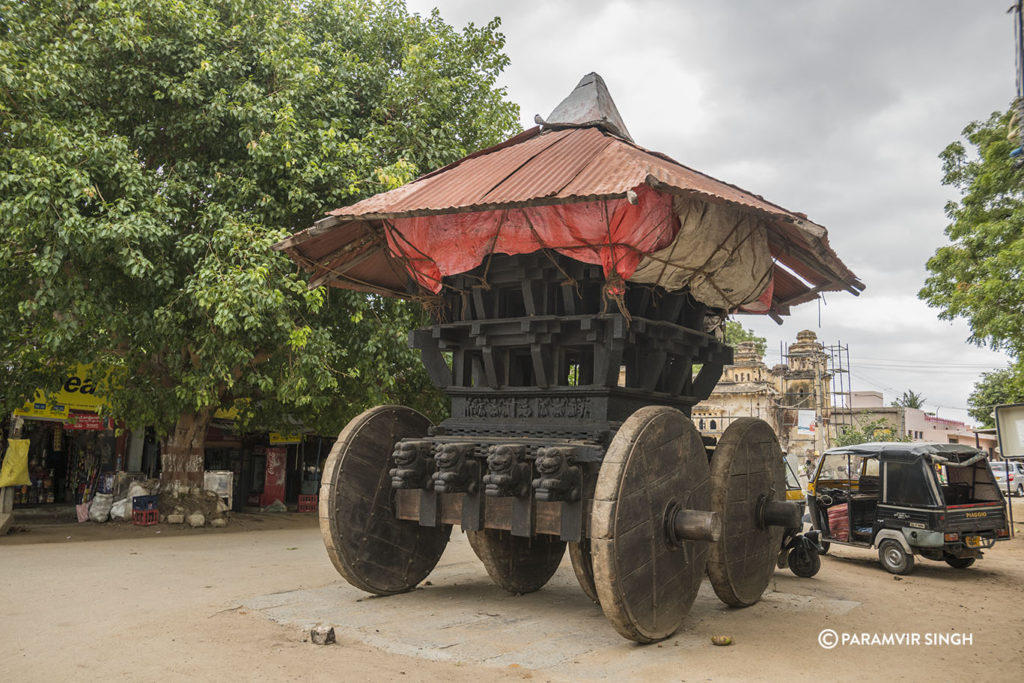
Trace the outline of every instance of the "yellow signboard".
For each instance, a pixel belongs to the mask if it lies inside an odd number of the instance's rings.
[[[269,440],[271,445],[297,444],[301,442],[301,434],[283,434],[272,432],[269,433]]]
[[[53,397],[52,401],[47,401],[47,393],[37,389],[34,399],[26,403],[22,409],[14,411],[16,415],[32,418],[55,419],[68,419],[69,409],[98,412],[104,401],[103,397],[96,394],[97,385],[102,378],[93,369],[91,365],[79,364]]]
[[[37,400],[26,403],[22,408],[14,411],[15,415],[29,418],[63,420],[68,419],[69,413],[68,405],[56,403],[51,404],[40,398],[37,392]]]
[[[215,411],[214,416],[215,419],[230,420],[235,420],[238,416],[238,411],[237,407],[233,406],[228,409],[219,408]]]

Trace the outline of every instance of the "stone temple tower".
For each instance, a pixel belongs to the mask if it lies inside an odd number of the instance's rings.
[[[788,347],[786,364],[779,378],[781,420],[782,429],[779,434],[783,447],[789,454],[813,458],[827,447],[825,441],[830,416],[831,377],[828,372],[828,355],[812,330],[802,330],[797,335],[797,341]]]
[[[710,397],[693,408],[693,420],[701,432],[708,436],[719,437],[734,418],[747,416],[760,418],[768,422],[776,432],[780,434],[778,403],[778,382],[773,370],[766,366],[755,342],[739,342],[734,349],[734,363],[724,368],[721,379]]]
[[[767,421],[778,435],[783,451],[800,459],[813,458],[827,447],[825,436],[831,416],[828,355],[812,330],[803,330],[797,334],[797,340],[787,348],[786,363],[768,368],[754,342],[739,342],[734,349],[734,364],[725,367],[722,377],[711,396],[693,408],[693,420],[704,435],[718,437],[737,417],[756,417]]]

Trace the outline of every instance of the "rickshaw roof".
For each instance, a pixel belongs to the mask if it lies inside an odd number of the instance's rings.
[[[960,444],[935,443],[897,442],[870,442],[868,443],[837,447],[827,450],[824,455],[847,454],[868,457],[883,457],[888,460],[910,461],[934,455],[947,458],[965,455],[973,456],[982,452],[971,446]]]

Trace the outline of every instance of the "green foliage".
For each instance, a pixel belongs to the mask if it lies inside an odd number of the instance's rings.
[[[891,403],[895,406],[907,408],[922,409],[925,399],[923,396],[911,390],[907,390],[898,398]]]
[[[940,317],[946,319],[963,318],[970,324],[973,342],[1005,350],[1018,357],[1024,350],[1024,272],[1020,266],[1024,261],[1024,185],[1021,173],[1009,155],[1016,143],[1006,139],[1010,114],[995,112],[985,121],[972,122],[962,133],[975,153],[969,154],[963,142],[953,142],[941,153],[944,173],[943,184],[957,188],[961,195],[959,202],[949,202],[945,210],[951,222],[945,231],[951,243],[938,249],[926,266],[931,273],[918,295],[931,306],[940,309]]]
[[[0,357],[4,358],[0,396],[5,411],[17,406],[38,387],[53,386],[75,362],[97,361],[113,369],[121,388],[111,393],[111,411],[135,424],[153,424],[166,431],[182,413],[234,405],[246,420],[282,425],[287,412],[329,432],[371,403],[397,400],[436,413],[441,404],[406,342],[406,331],[421,321],[422,312],[402,302],[337,291],[309,290],[292,263],[269,247],[332,209],[393,186],[504,138],[517,129],[518,110],[494,83],[507,62],[497,21],[456,32],[439,18],[410,16],[400,0],[342,0],[98,0],[94,2],[0,0]]]
[[[1011,367],[991,372],[983,373],[980,379],[974,384],[974,389],[968,398],[969,414],[974,419],[983,427],[995,427],[995,421],[992,413],[995,406],[1000,405],[1024,402],[1024,368],[1018,363]]]
[[[758,336],[752,331],[743,327],[738,321],[728,320],[725,325],[724,340],[726,344],[735,347],[738,343],[746,341],[752,341],[756,343],[757,352],[763,357],[766,351],[766,347],[767,343],[765,338]]]
[[[907,442],[911,441],[910,437],[902,433],[884,418],[879,418],[851,427],[847,427],[834,440],[833,446],[846,446],[878,441],[899,442]]]

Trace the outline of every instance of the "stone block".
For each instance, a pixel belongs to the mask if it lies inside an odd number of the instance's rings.
[[[314,644],[323,645],[331,644],[336,642],[336,636],[333,627],[316,627],[311,630],[310,635],[311,640]]]

